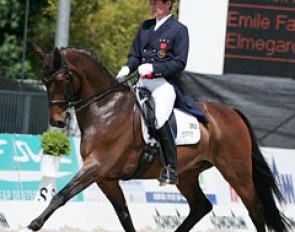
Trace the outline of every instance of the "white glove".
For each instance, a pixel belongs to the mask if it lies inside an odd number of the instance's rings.
[[[128,75],[130,72],[130,70],[128,66],[123,66],[120,71],[119,71],[117,75],[117,79],[121,79]]]
[[[145,63],[147,64],[142,64],[138,67],[138,71],[141,76],[147,75],[148,74],[153,73],[153,65],[149,63]]]

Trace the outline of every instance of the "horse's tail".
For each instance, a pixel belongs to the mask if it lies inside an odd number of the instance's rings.
[[[263,204],[264,210],[264,215],[266,224],[269,230],[272,230],[276,232],[286,232],[290,226],[289,220],[279,210],[276,205],[274,197],[276,197],[281,204],[284,200],[283,197],[279,189],[274,176],[270,168],[264,158],[258,146],[256,138],[250,123],[244,114],[237,110],[236,110],[246,125],[249,131],[251,137],[252,149],[252,157],[253,179],[255,188],[259,198]]]

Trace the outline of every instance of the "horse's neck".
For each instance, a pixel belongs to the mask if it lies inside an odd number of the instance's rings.
[[[65,54],[68,62],[69,62],[71,71],[79,78],[74,80],[74,85],[76,81],[80,83],[76,88],[77,93],[76,100],[93,95],[102,91],[108,88],[113,85],[116,81],[104,66],[93,58],[88,54],[80,51],[74,50],[69,49]]]
[[[133,113],[135,105],[135,98],[132,92],[126,89],[124,90],[114,90],[114,91],[98,101],[91,104],[80,112],[77,112],[76,114],[79,126],[82,134],[87,133],[97,127],[101,127],[100,131],[107,130],[107,127],[113,128],[115,125],[122,126],[117,122],[126,122],[130,120],[130,118],[134,116]]]
[[[115,81],[106,71],[101,72],[101,71],[95,69],[93,70],[88,70],[83,73],[81,73],[82,79],[80,94],[79,99],[83,98],[97,94],[109,88],[113,85],[114,85]]]
[[[130,90],[126,91],[127,87],[123,90],[119,87],[104,96],[98,100],[88,105],[76,114],[79,126],[82,134],[90,128],[108,125],[109,124],[117,124],[116,119],[119,117],[131,117],[134,103],[134,97]],[[106,68],[98,62],[93,60],[89,56],[74,52],[69,57],[69,62],[74,66],[72,71],[78,76],[79,80],[75,80],[80,82],[79,87],[78,93],[76,97],[78,101],[89,96],[98,95],[118,83],[111,75]]]

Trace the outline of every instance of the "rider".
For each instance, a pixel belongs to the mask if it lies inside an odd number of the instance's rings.
[[[178,180],[176,170],[177,159],[176,148],[172,131],[168,121],[173,109],[176,100],[188,111],[195,110],[194,106],[179,89],[178,78],[179,74],[183,71],[186,65],[187,61],[189,43],[189,39],[187,27],[182,24],[175,19],[171,12],[174,0],[150,0],[150,9],[154,18],[145,21],[141,24],[129,53],[127,64],[122,67],[117,76],[118,79],[125,77],[137,69],[140,76],[140,85],[146,88],[150,91],[155,103],[156,129],[158,138],[164,154],[166,167],[164,172],[161,172],[159,179],[160,183],[178,184]]]

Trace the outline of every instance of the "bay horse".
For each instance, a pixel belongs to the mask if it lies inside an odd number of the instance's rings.
[[[66,126],[67,110],[71,105],[75,107],[77,120],[81,133],[81,142],[80,151],[83,161],[82,167],[67,185],[53,197],[48,206],[27,228],[36,231],[40,230],[51,214],[74,196],[95,182],[112,204],[123,227],[126,232],[134,232],[135,230],[119,181],[133,179],[137,171],[141,155],[144,149],[144,142],[141,132],[140,113],[133,93],[128,86],[120,84],[101,63],[86,50],[78,48],[57,48],[52,52],[45,54],[38,45],[34,44],[33,48],[39,55],[43,64],[43,75],[42,79],[47,89],[49,104],[49,121],[52,126],[62,128]],[[272,173],[259,148],[251,126],[246,117],[240,112],[218,103],[209,103],[201,102],[197,105],[203,110],[209,121],[207,125],[200,123],[201,139],[197,144],[177,146],[177,169],[179,180],[177,187],[180,192],[186,199],[190,209],[189,214],[176,230],[178,232],[190,231],[196,223],[212,210],[212,205],[205,195],[200,187],[198,177],[201,172],[211,167],[215,166],[238,194],[248,211],[251,219],[258,232],[266,232],[266,227],[276,232],[285,232],[289,230],[289,221],[277,208],[275,200],[284,201]],[[150,179],[157,178],[161,169],[160,155],[157,154],[149,169],[137,179]]]

